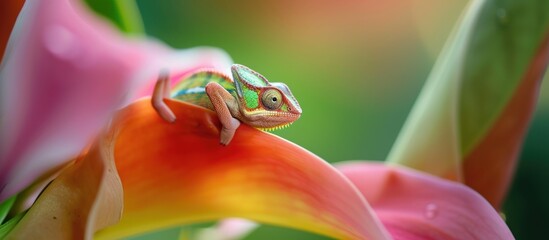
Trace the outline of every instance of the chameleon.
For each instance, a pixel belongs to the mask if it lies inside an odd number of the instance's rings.
[[[222,125],[220,133],[220,142],[223,146],[229,144],[241,122],[256,128],[269,131],[286,127],[301,117],[302,110],[298,102],[285,83],[269,82],[265,77],[244,65],[234,64],[231,67],[232,78],[219,71],[211,69],[200,70],[185,77],[170,91],[169,74],[164,71],[158,77],[151,99],[152,105],[161,118],[169,122],[174,122],[176,117],[163,100],[169,98],[191,103],[215,111]]]

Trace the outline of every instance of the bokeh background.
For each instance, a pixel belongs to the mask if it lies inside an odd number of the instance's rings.
[[[272,81],[286,82],[297,97],[304,111],[302,118],[290,127],[275,133],[304,147],[330,162],[361,159],[368,160],[384,160],[388,153],[437,57],[468,1],[458,0],[391,0],[387,1],[365,0],[344,0],[340,1],[320,0],[243,0],[237,1],[215,0],[189,1],[174,0],[154,1],[137,0],[146,33],[176,48],[187,48],[197,46],[215,46],[227,51],[237,63],[246,65],[260,72]],[[543,239],[549,213],[549,86],[547,76],[541,91],[538,109],[529,131],[517,170],[517,174],[504,207],[508,225],[518,239]],[[293,230],[264,225],[246,239],[320,239],[324,238]],[[169,235],[178,236],[179,229],[163,232],[165,238]]]
[[[306,148],[330,162],[355,159],[378,160],[385,159],[441,49],[468,2],[461,0],[392,0],[386,1],[364,0],[301,0],[225,1],[221,0],[183,1],[176,0],[152,1],[138,1],[147,34],[160,39],[174,47],[183,48],[204,45],[219,47],[227,51],[237,63],[245,64],[262,73],[271,81],[282,81],[288,84],[304,109],[303,117],[291,127],[275,133]],[[515,180],[504,208],[509,226],[518,239],[542,239],[548,225],[549,205],[549,84],[546,77],[535,117],[527,137]],[[247,239],[308,239],[306,234],[279,228],[265,226],[250,235]],[[310,235],[309,239],[323,239]]]
[[[344,0],[340,1],[320,0],[265,0],[261,1],[247,0],[232,1],[220,0],[187,1],[179,0],[147,1],[137,0],[147,35],[161,40],[175,48],[186,48],[198,46],[213,46],[226,50],[235,61],[258,71],[272,81],[280,81],[288,84],[298,99],[304,111],[302,118],[290,127],[275,133],[311,151],[330,162],[361,159],[381,161],[385,159],[439,53],[468,1],[458,0],[386,0]],[[507,222],[517,239],[540,239],[545,236],[549,213],[549,144],[549,80],[547,76],[542,89],[537,111],[526,140],[513,185],[504,207]],[[262,226],[245,239],[326,239],[308,233],[271,226]],[[144,236],[155,239],[178,238],[182,228],[175,228]]]

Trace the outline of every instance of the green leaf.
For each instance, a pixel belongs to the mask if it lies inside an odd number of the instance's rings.
[[[144,27],[138,7],[134,0],[85,0],[88,6],[92,9],[97,13],[107,18],[114,24],[122,31],[129,34],[141,35],[144,34]]]
[[[12,196],[0,204],[0,224],[2,224],[6,218],[9,212],[13,206],[17,197],[18,196]]]
[[[19,222],[22,219],[26,212],[22,212],[16,215],[5,223],[1,225],[0,226],[0,239],[4,239],[11,231]]]
[[[261,225],[249,235],[242,240],[268,240],[289,239],[312,240],[327,240],[334,239],[328,237],[308,232],[300,231],[296,229],[285,228],[276,226],[268,225]]]
[[[461,158],[457,125],[457,109],[458,91],[461,80],[461,67],[464,60],[464,51],[471,34],[470,30],[474,25],[481,6],[482,1],[472,1],[466,9],[466,12],[448,40],[416,102],[387,159],[389,163],[401,164],[450,179],[459,180],[463,177],[459,167]]]
[[[471,30],[471,38],[466,49],[465,58],[462,74],[462,78],[459,112],[459,123],[461,143],[461,151],[465,156],[472,150],[491,128],[521,82],[525,80],[524,75],[549,29],[549,1],[544,0],[530,1],[508,1],[499,0],[497,1],[487,1],[482,7],[475,25]]]

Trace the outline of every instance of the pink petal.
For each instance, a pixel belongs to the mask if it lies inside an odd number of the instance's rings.
[[[481,195],[462,184],[440,178],[403,167],[387,165],[381,163],[365,162],[352,162],[339,164],[337,168],[353,182],[366,198],[384,225],[395,239],[513,239],[513,235],[497,212]]]
[[[235,240],[242,239],[249,234],[259,226],[256,222],[240,218],[229,218],[222,220],[214,226],[204,229],[200,230],[196,237],[197,240],[209,240],[213,239],[218,240]]]
[[[48,170],[63,164],[81,151],[105,124],[113,112],[133,98],[148,93],[144,87],[154,81],[161,68],[167,68],[178,71],[190,71],[197,68],[227,66],[230,61],[226,54],[214,49],[196,49],[189,52],[174,52],[161,44],[150,41],[126,39],[109,25],[89,12],[79,1],[61,0],[29,1],[25,4],[9,41],[0,74],[0,172],[0,201],[18,192]]]

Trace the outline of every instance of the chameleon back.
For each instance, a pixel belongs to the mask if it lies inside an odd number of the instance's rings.
[[[187,102],[207,108],[211,110],[214,110],[213,106],[205,90],[206,85],[211,82],[217,82],[231,94],[236,97],[236,90],[233,81],[227,76],[221,73],[213,71],[200,71],[186,77],[182,80],[175,86],[171,92],[171,97],[178,100]]]

